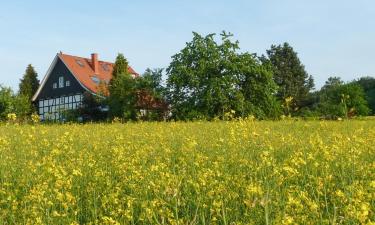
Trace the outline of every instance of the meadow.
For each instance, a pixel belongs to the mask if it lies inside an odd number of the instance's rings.
[[[375,224],[375,120],[331,121],[242,121],[231,122],[192,122],[107,124],[65,125],[28,125],[6,124],[0,125],[0,224]]]

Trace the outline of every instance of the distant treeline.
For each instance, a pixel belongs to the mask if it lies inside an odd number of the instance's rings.
[[[79,117],[91,121],[108,121],[118,119],[123,121],[150,120],[201,120],[228,119],[252,117],[259,119],[278,119],[285,116],[296,117],[309,117],[329,119],[346,118],[371,115],[375,112],[375,78],[368,76],[346,83],[337,76],[331,76],[320,90],[314,90],[314,79],[305,69],[293,48],[287,43],[279,45],[272,45],[265,55],[258,56],[252,53],[240,51],[239,41],[232,41],[233,34],[224,32],[220,34],[220,41],[217,41],[217,35],[211,34],[204,36],[193,32],[193,39],[179,52],[173,56],[170,65],[164,69],[147,69],[143,75],[133,78],[127,71],[128,62],[122,54],[117,55],[113,76],[102,96],[85,95],[81,109],[66,111],[65,120],[75,120]],[[18,119],[25,119],[36,113],[31,98],[39,84],[36,72],[30,64],[21,80],[18,93],[14,93],[10,88],[0,86],[0,119],[5,120],[11,115],[16,115]],[[109,108],[103,112],[103,108]]]

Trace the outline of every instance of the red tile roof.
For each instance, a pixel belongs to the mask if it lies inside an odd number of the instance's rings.
[[[98,72],[95,74],[91,60],[91,59],[59,53],[58,56],[65,64],[70,70],[77,79],[82,85],[93,93],[97,93],[101,88],[98,84],[93,81],[92,77],[96,77],[103,82],[108,83],[112,77],[112,74],[114,63],[106,62],[98,60],[99,65]],[[140,75],[134,71],[130,66],[128,69],[130,74],[137,76]]]

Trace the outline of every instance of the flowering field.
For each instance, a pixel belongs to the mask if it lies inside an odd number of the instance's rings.
[[[375,224],[375,120],[368,121],[312,122],[295,121],[263,122],[244,121],[232,122],[156,123],[66,125],[0,125],[0,224],[336,224]]]

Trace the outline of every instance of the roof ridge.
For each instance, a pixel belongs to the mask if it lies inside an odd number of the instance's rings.
[[[89,58],[79,56],[67,54],[65,53],[60,53],[62,52],[58,53],[61,55],[65,55],[71,57],[79,58],[87,60],[89,62],[91,62],[91,59]],[[114,64],[115,63],[107,61],[99,60],[98,61],[98,62],[110,64]]]

